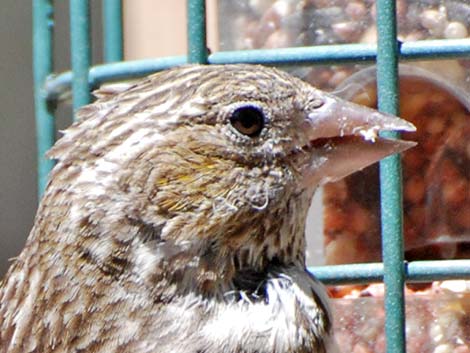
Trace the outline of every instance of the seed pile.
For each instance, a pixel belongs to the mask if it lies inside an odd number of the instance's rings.
[[[407,289],[406,296],[406,319],[407,353],[470,353],[470,281],[444,281],[422,291],[414,291]],[[333,300],[333,311],[335,315],[335,333],[337,340],[341,345],[342,352],[365,353],[380,353],[385,352],[385,336],[384,327],[385,313],[383,307],[383,285],[373,284],[364,289],[357,289],[349,293],[343,298]]]
[[[450,92],[423,78],[411,77],[402,77],[400,88],[400,115],[417,126],[417,132],[404,134],[402,138],[417,141],[419,145],[403,154],[404,202],[404,230],[406,255],[409,260],[422,259],[444,259],[469,257],[468,245],[470,236],[470,111]],[[324,225],[326,262],[330,264],[377,261],[381,260],[379,189],[378,166],[375,165],[342,180],[325,186],[324,191]],[[376,107],[376,94],[374,84],[356,96],[355,102]]]
[[[269,49],[288,47],[353,43],[377,43],[375,0],[239,0],[237,1],[221,1],[219,5],[221,16],[221,50]],[[397,0],[398,39],[403,42],[431,39],[457,39],[469,37],[470,27],[470,3],[465,0]],[[294,72],[312,84],[324,90],[333,89],[353,72],[362,67],[361,65],[319,66]],[[462,83],[468,82],[470,74],[469,69],[469,60],[447,61],[445,65],[447,76]],[[431,63],[434,69],[441,71],[443,66]]]

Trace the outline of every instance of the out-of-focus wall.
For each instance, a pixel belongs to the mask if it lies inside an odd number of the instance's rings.
[[[166,1],[142,0],[127,0],[123,1],[124,15],[125,56],[126,60],[130,60],[155,57],[181,55],[186,54],[186,32],[187,28],[186,23],[186,0]],[[217,0],[206,0],[207,22],[207,28],[208,46],[213,51],[218,50],[218,39],[216,22]]]
[[[34,116],[32,56],[32,1],[2,0],[0,15],[0,189],[0,280],[9,265],[9,259],[19,254],[31,229],[37,206],[35,121]],[[55,70],[59,72],[69,69],[69,14],[68,1],[55,1],[54,26],[54,52]],[[101,1],[89,1],[92,15],[93,63],[100,62],[102,49],[100,44],[101,32]],[[62,130],[72,122],[71,107],[66,104],[61,104],[58,110],[57,127]]]
[[[23,245],[32,223],[33,217],[36,207],[35,170],[36,166],[34,136],[33,93],[31,47],[31,1],[2,0],[0,18],[0,41],[1,45],[0,56],[0,278],[8,266],[8,259],[16,255]]]

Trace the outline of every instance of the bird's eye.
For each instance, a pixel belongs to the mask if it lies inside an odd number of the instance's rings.
[[[261,132],[264,126],[265,117],[263,112],[260,108],[253,106],[244,106],[236,109],[231,113],[230,120],[231,125],[239,132],[250,137],[254,137],[258,136]]]

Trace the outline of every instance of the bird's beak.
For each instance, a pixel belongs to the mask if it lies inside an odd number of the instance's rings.
[[[305,131],[313,152],[313,159],[305,174],[305,182],[310,185],[318,185],[337,180],[366,167],[389,155],[402,152],[417,144],[409,141],[388,139],[377,136],[380,131],[416,131],[415,125],[392,115],[382,113],[364,106],[345,101],[328,94],[325,98],[323,105],[309,112],[305,123]]]

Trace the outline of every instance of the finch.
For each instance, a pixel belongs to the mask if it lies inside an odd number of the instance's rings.
[[[414,131],[414,126],[404,120],[341,100],[281,71],[266,66],[238,65],[190,65],[159,72],[129,86],[109,87],[96,92],[97,100],[79,111],[75,122],[48,153],[57,160],[36,216],[34,226],[22,252],[13,262],[0,287],[0,352],[189,353],[294,353],[299,352],[322,353],[335,351],[328,300],[322,285],[305,268],[305,220],[312,196],[318,185],[341,178],[386,156],[410,148],[414,143],[380,138],[377,132],[388,130]]]

